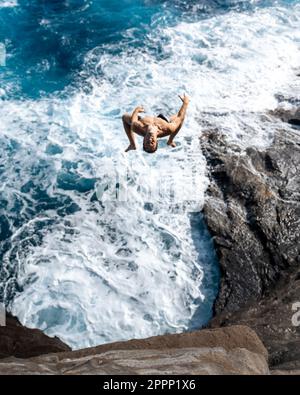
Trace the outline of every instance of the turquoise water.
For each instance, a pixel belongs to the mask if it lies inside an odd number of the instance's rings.
[[[14,82],[14,96],[37,97],[49,93],[60,91],[71,83],[77,83],[86,52],[102,44],[116,43],[120,41],[127,29],[138,28],[141,43],[146,32],[142,24],[148,24],[158,7],[154,5],[144,8],[144,1],[122,1],[122,8],[119,1],[58,1],[19,1],[17,7],[6,7],[1,9],[0,19],[1,23],[1,36],[7,43],[7,49],[9,56],[4,78]]]
[[[112,341],[194,329],[206,324],[212,315],[212,307],[219,287],[219,269],[212,242],[200,214],[208,184],[206,164],[199,148],[199,135],[208,128],[217,128],[228,136],[229,140],[247,146],[265,146],[271,141],[275,129],[285,127],[261,115],[278,106],[291,106],[297,97],[295,71],[299,68],[300,8],[299,1],[88,1],[40,1],[0,0],[0,41],[6,48],[6,64],[0,68],[0,181],[0,298],[26,325],[43,329],[49,334],[59,336],[75,348]],[[144,105],[148,113],[163,112],[170,116],[181,106],[177,94],[187,91],[192,99],[186,124],[179,136],[176,149],[170,150],[163,141],[156,155],[147,155],[141,150],[125,155],[126,141],[120,120],[122,114],[140,104]],[[126,197],[116,202],[115,197],[126,183]]]
[[[83,64],[86,53],[96,47],[104,44],[109,51],[109,45],[116,44],[115,52],[121,53],[123,46],[132,47],[150,50],[156,57],[164,56],[163,46],[167,43],[162,36],[155,47],[147,45],[147,35],[157,28],[167,26],[174,26],[182,21],[196,21],[234,10],[238,12],[253,12],[258,8],[271,7],[275,1],[194,1],[166,1],[148,0],[98,1],[80,0],[64,1],[60,0],[48,1],[3,1],[0,13],[0,33],[1,41],[5,42],[9,56],[6,70],[2,71],[1,80],[11,85],[11,92],[14,97],[31,97],[35,98],[45,94],[59,91],[71,84],[82,83],[80,72],[84,69]],[[293,6],[298,1],[277,1],[276,4],[289,5]],[[122,46],[117,46],[121,41]]]

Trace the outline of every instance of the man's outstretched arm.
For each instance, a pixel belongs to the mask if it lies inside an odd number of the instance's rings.
[[[167,144],[173,147],[177,145],[173,142],[176,136],[182,127],[186,116],[186,113],[190,100],[188,96],[184,94],[183,96],[179,96],[183,103],[177,115],[172,122],[172,132],[168,140]]]

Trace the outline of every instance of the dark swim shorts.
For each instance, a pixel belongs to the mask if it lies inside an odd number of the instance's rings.
[[[162,119],[169,123],[170,123],[170,120],[162,114],[159,114],[157,117]]]

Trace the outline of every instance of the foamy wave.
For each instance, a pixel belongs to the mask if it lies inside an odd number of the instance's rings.
[[[62,194],[81,210],[62,218],[57,211],[49,209],[17,229],[11,237],[12,245],[2,261],[10,274],[14,263],[18,287],[23,290],[13,299],[12,310],[27,325],[43,328],[51,335],[58,335],[74,347],[82,347],[114,340],[148,336],[168,332],[180,331],[203,324],[209,319],[218,281],[218,273],[210,239],[197,215],[188,212],[200,209],[207,183],[204,160],[199,152],[198,137],[181,141],[175,151],[164,146],[154,158],[139,151],[130,156],[124,154],[125,143],[119,117],[112,121],[105,106],[99,111],[102,96],[78,95],[66,101],[51,101],[7,103],[0,115],[14,113],[18,109],[18,128],[8,122],[2,132],[13,137],[18,149],[14,156],[6,158],[8,165],[11,161],[14,174],[7,174],[4,196],[13,207],[17,199],[23,206],[22,212],[25,217],[29,215],[37,192],[35,186],[27,187],[32,177],[33,167],[45,166],[40,177],[35,179],[34,185],[47,193],[48,199],[54,199]],[[90,203],[93,190],[86,193],[77,190],[77,185],[68,186],[64,161],[72,164],[79,163],[75,170],[78,182],[95,178],[100,188],[101,183],[115,184],[117,172],[131,177],[132,182],[128,186],[126,202],[117,203],[104,196],[101,202]],[[174,203],[169,194],[163,193],[160,200],[153,200],[147,192],[163,178],[171,182],[174,175],[180,183],[181,194],[190,181],[194,182],[194,201],[177,212],[171,208]],[[63,153],[49,157],[46,150],[50,143],[62,147]],[[204,273],[209,286],[201,286]],[[40,141],[34,146],[31,141]],[[195,314],[201,308],[201,315]]]
[[[5,0],[7,1],[3,0],[5,1],[0,1],[0,8],[9,8],[18,6],[18,2],[15,0]]]

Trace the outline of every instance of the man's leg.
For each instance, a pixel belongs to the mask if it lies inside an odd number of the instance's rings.
[[[131,115],[127,113],[122,116],[123,126],[130,143],[129,147],[127,148],[125,152],[127,152],[131,150],[135,150],[136,148],[135,138],[134,134],[131,129]]]

